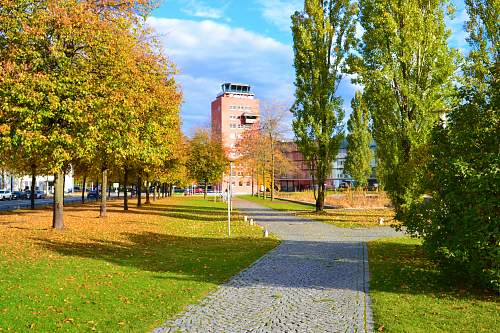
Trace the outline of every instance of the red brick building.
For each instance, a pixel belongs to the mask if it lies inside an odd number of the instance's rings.
[[[299,191],[313,188],[313,182],[311,174],[311,168],[309,164],[302,155],[294,142],[282,142],[281,144],[282,150],[287,158],[295,166],[294,170],[276,176],[276,184],[280,189],[282,191]],[[341,145],[338,153],[332,164],[331,172],[326,181],[325,184],[327,188],[337,188],[344,182],[352,184],[353,180],[344,170],[344,166],[347,155],[347,141],[344,140]],[[376,181],[375,174],[376,161],[374,158],[371,163],[372,169],[372,174],[368,180],[372,183]],[[375,143],[371,143],[371,149],[375,153],[376,148]]]
[[[225,83],[221,85],[222,90],[211,104],[211,124],[213,136],[220,137],[231,161],[239,157],[236,147],[238,140],[241,139],[244,131],[258,125],[260,112],[260,102],[251,91],[251,87],[247,84],[231,83]],[[233,194],[250,194],[252,190],[252,178],[241,169],[235,168],[233,172],[232,183]],[[227,187],[228,177],[225,175],[223,180],[222,187],[223,192]]]

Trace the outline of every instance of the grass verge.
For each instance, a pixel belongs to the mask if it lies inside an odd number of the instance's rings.
[[[287,211],[297,216],[308,218],[325,223],[332,224],[338,227],[349,228],[360,228],[379,227],[378,221],[380,217],[383,217],[386,224],[395,223],[393,210],[387,208],[379,209],[370,208],[364,209],[346,209],[342,208],[336,209],[325,209],[325,211],[320,213],[315,212],[313,206],[309,205],[291,202],[285,200],[275,199],[273,202],[268,199],[264,200],[250,195],[245,195],[240,198],[254,202],[266,207],[282,211]]]
[[[232,224],[232,238],[226,238],[226,215],[224,205],[199,198],[174,197],[157,201],[150,206],[123,212],[116,201],[110,204],[107,218],[99,220],[97,205],[70,206],[65,209],[65,231],[50,230],[51,220],[50,208],[0,214],[0,331],[75,332],[144,332],[152,329],[184,309],[186,305],[199,301],[209,292],[260,257],[279,243],[276,239],[263,239],[261,228],[249,226],[237,221]]]
[[[500,325],[500,314],[499,297],[484,291],[472,290],[452,284],[424,254],[419,240],[406,237],[376,240],[368,243],[369,252],[370,284],[370,291],[376,331],[397,332],[497,332]]]

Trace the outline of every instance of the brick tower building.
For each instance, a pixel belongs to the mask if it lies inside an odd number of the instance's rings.
[[[211,119],[212,133],[221,139],[228,154],[229,159],[234,161],[239,157],[236,148],[236,144],[241,137],[243,132],[257,125],[259,120],[259,109],[260,105],[259,101],[251,91],[251,87],[247,84],[231,83],[226,83],[222,84],[222,90],[211,104]],[[252,190],[252,179],[250,175],[245,174],[244,168],[233,168],[232,187],[234,194],[249,194]],[[225,174],[222,184],[222,190],[225,191],[228,183],[228,178]]]

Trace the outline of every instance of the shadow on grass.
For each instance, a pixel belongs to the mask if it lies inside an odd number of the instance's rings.
[[[39,246],[64,256],[98,260],[147,272],[161,273],[155,276],[159,279],[198,281],[219,284],[238,272],[241,268],[249,265],[279,242],[272,239],[237,238],[225,239],[186,237],[168,235],[149,232],[122,234],[124,241],[103,241],[95,240],[83,243],[60,240],[34,239]],[[258,262],[258,269],[246,271],[238,286],[244,287],[253,286],[277,286],[287,288],[298,288],[321,289],[329,288],[362,291],[364,286],[362,270],[363,258],[358,256],[362,251],[362,244],[358,242],[318,242],[286,241],[269,256]],[[346,279],[346,275],[353,278]]]
[[[250,264],[279,242],[271,239],[235,238],[229,239],[175,236],[149,232],[142,233],[124,233],[124,241],[105,241],[93,240],[84,243],[59,240],[35,239],[39,246],[64,256],[98,260],[137,270],[158,273],[154,278],[178,280],[198,281],[220,284],[246,266]],[[259,269],[245,272],[242,286],[246,287],[254,285],[290,288],[333,289],[363,291],[363,272],[362,242],[285,241],[270,256],[259,262]],[[425,257],[418,246],[398,243],[377,243],[374,247],[370,244],[370,269],[372,276],[370,290],[401,294],[427,294],[439,298],[489,299],[492,295],[480,291],[461,288],[454,284]]]
[[[423,294],[429,294],[438,298],[445,298],[449,297],[471,299],[486,299],[490,300],[493,298],[500,300],[492,291],[478,289],[470,285],[464,284],[454,276],[441,271],[437,265],[427,257],[421,245],[404,243],[397,239],[393,240],[385,240],[381,242],[369,242],[369,249],[371,280],[370,285],[371,290],[394,293]]]
[[[70,242],[62,240],[52,240],[41,238],[34,238],[37,245],[47,250],[66,256],[78,257],[99,260],[144,271],[163,273],[168,272],[180,275],[172,278],[216,283],[220,283],[228,276],[228,272],[234,274],[238,272],[243,263],[249,264],[278,244],[278,240],[247,238],[243,237],[227,239],[215,238],[185,237],[149,232],[141,233],[123,233],[124,241],[112,241],[90,240],[86,242]]]
[[[194,221],[205,221],[210,222],[221,221],[224,217],[223,213],[192,209],[180,209],[176,208],[168,209],[169,208],[161,209],[154,207],[145,206],[140,208],[131,208],[130,210],[126,211],[119,207],[107,207],[107,213],[130,215],[134,214],[154,216],[162,216],[182,219]],[[98,213],[98,209],[90,207],[86,208],[79,207],[74,209],[68,210],[67,213],[70,214],[73,212],[94,212]]]

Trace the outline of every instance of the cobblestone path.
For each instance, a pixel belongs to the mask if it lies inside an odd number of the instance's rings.
[[[235,204],[241,212],[255,219],[255,221],[280,237],[282,243],[247,269],[237,275],[197,305],[189,306],[186,312],[175,319],[168,321],[153,332],[198,332],[203,333],[222,332],[373,332],[367,289],[368,283],[367,251],[364,242],[374,238],[399,235],[395,231],[387,227],[364,229],[346,229],[304,219],[285,213],[266,208],[254,203],[242,200],[235,200]]]

